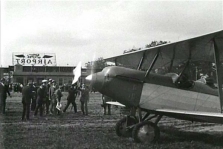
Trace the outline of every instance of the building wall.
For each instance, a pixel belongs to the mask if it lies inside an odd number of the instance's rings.
[[[71,84],[74,77],[73,73],[73,69],[76,67],[66,67],[68,66],[61,67],[51,66],[53,67],[47,66],[49,67],[40,66],[36,67],[17,65],[14,66],[13,78],[13,82],[15,83],[19,83],[26,84],[29,82],[35,82],[39,85],[40,85],[42,80],[45,79],[52,79],[56,81],[59,85],[70,84]],[[87,75],[86,69],[82,69],[82,73],[80,78],[80,82],[83,83],[85,83],[85,78]]]
[[[8,77],[9,75],[9,68],[5,67],[0,67],[0,79],[4,77]]]

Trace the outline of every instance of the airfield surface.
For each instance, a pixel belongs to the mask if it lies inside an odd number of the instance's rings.
[[[216,148],[223,148],[223,125],[218,124],[200,123],[195,123],[168,118],[164,117],[160,122],[159,125],[161,132],[160,142],[156,144],[152,144],[148,143],[144,144],[134,143],[133,138],[121,138],[116,136],[114,127],[117,121],[124,116],[120,111],[120,108],[112,107],[112,116],[104,115],[101,105],[101,95],[98,93],[90,93],[89,112],[89,116],[83,116],[80,111],[80,104],[79,99],[77,99],[78,109],[78,113],[74,113],[70,106],[66,112],[59,116],[48,115],[41,118],[38,116],[33,118],[33,112],[31,112],[31,121],[27,122],[21,122],[21,116],[22,112],[21,95],[20,93],[12,93],[13,98],[7,98],[7,107],[6,114],[0,117],[0,149],[4,148],[7,149],[51,149],[97,149],[95,148],[104,149],[120,149],[129,148],[134,149],[163,148],[161,149],[169,148],[173,149],[174,148],[199,148],[203,149]],[[64,94],[62,101],[63,107],[66,102],[66,94]]]

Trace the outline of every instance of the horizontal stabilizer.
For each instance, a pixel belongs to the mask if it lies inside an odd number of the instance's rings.
[[[126,106],[118,102],[106,102],[106,104],[114,105],[119,106],[125,107]]]

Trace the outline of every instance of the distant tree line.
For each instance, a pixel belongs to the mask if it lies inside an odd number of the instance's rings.
[[[165,44],[170,43],[170,41],[152,41],[151,43],[146,45],[145,48],[148,48],[157,46]]]
[[[166,44],[171,42],[169,41],[153,41],[149,44],[145,45],[145,48],[149,48],[161,45]],[[132,48],[134,49],[124,50],[123,54],[129,53],[132,52],[141,50],[143,48]]]
[[[85,65],[88,70],[92,70],[93,72],[94,73],[99,72],[104,68],[108,66],[106,62],[103,58],[104,57],[99,57],[97,60],[85,63]]]
[[[103,58],[104,57],[99,57],[97,60],[85,63],[86,68],[89,70],[93,70],[95,72],[93,73],[101,71],[104,68],[108,66],[106,62]],[[145,45],[145,48],[148,48],[158,46],[164,44],[170,43],[170,40],[169,42],[167,41],[153,41],[149,44]],[[123,54],[128,53],[135,51],[138,51],[142,49],[143,48],[135,48],[128,50],[124,50]]]

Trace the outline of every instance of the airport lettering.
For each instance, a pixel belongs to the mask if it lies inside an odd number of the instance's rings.
[[[52,65],[53,63],[51,59],[26,59],[22,58],[24,59],[16,59],[16,64],[27,65],[25,64],[32,65]]]

